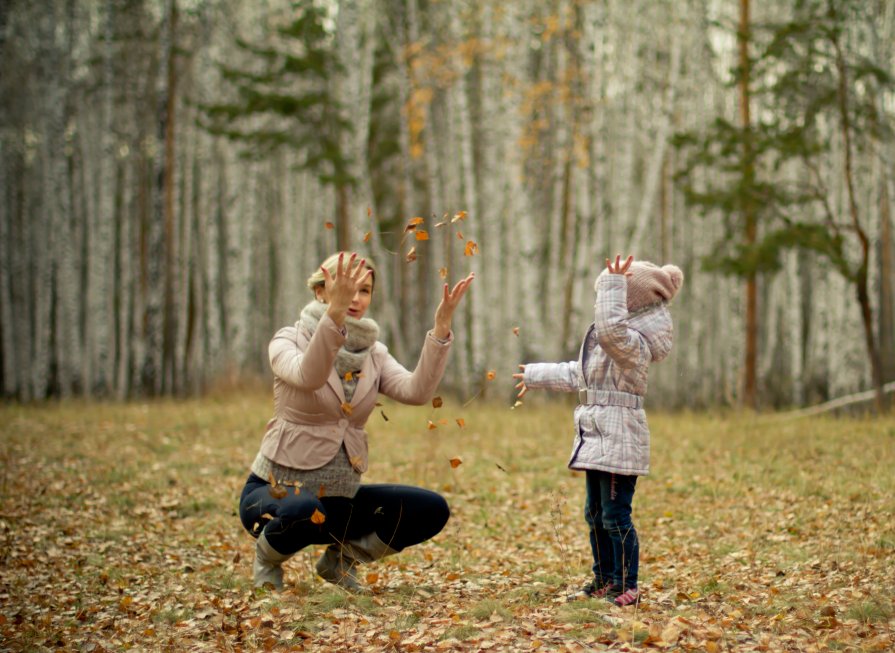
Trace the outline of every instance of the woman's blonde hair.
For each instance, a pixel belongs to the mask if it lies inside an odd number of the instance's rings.
[[[307,286],[316,296],[316,289],[325,285],[325,278],[321,267],[326,269],[331,276],[335,276],[337,270],[339,255],[344,254],[343,265],[347,266],[347,264],[352,252],[337,252],[324,260],[307,279]],[[373,272],[371,279],[375,287],[376,268],[369,258],[359,256],[359,258],[365,258],[365,267]]]

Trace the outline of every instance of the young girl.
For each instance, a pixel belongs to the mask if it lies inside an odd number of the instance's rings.
[[[578,393],[579,403],[574,412],[576,434],[569,467],[586,473],[585,519],[588,526],[593,559],[593,578],[573,598],[606,598],[620,606],[636,604],[640,598],[638,586],[638,537],[631,518],[632,503],[637,477],[649,472],[650,436],[642,404],[646,390],[649,364],[665,359],[672,348],[673,324],[667,305],[683,284],[683,273],[674,265],[659,266],[643,261],[634,263],[631,255],[622,264],[618,255],[614,265],[607,258],[606,267],[595,282],[595,317],[584,338],[577,361],[520,365],[522,372],[515,374],[520,399],[530,388],[545,388]]]
[[[369,261],[341,252],[329,257],[307,282],[315,298],[303,308],[298,323],[278,330],[268,348],[274,379],[274,411],[240,498],[240,518],[247,531],[257,539],[253,566],[254,586],[283,587],[283,563],[309,544],[329,545],[315,566],[319,577],[353,592],[365,591],[356,578],[355,568],[434,537],[444,527],[450,514],[447,502],[436,492],[400,484],[361,484],[361,475],[367,468],[367,437],[364,427],[380,393],[402,403],[420,405],[430,400],[443,376],[452,339],[452,315],[475,277],[471,274],[450,289],[445,283],[432,330],[427,334],[417,366],[412,373],[396,361],[380,341],[377,323],[365,316],[374,292],[375,273]]]

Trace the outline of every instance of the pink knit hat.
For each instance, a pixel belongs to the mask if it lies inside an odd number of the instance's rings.
[[[631,265],[626,275],[627,281],[627,305],[629,312],[634,312],[646,306],[663,301],[670,301],[677,293],[683,282],[683,272],[675,265],[665,265],[661,267],[647,261],[635,261]]]

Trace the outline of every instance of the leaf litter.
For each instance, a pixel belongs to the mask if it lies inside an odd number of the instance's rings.
[[[441,491],[449,501],[453,517],[436,539],[363,568],[360,576],[372,590],[368,596],[349,595],[315,577],[314,565],[323,548],[310,546],[287,563],[285,592],[251,589],[252,538],[242,529],[235,511],[246,469],[259,444],[270,398],[262,395],[237,399],[88,406],[77,404],[2,407],[3,504],[0,508],[0,638],[10,650],[504,651],[680,650],[685,651],[887,651],[895,647],[895,581],[890,570],[895,546],[894,420],[810,420],[788,423],[746,417],[652,414],[653,474],[639,482],[634,512],[641,542],[643,604],[635,611],[593,601],[565,602],[566,594],[586,580],[590,555],[582,517],[583,475],[567,470],[569,407],[545,403],[521,412],[483,402],[466,410],[466,428],[420,438],[419,409],[389,404],[390,422],[369,422],[371,457],[366,482],[403,482]]]

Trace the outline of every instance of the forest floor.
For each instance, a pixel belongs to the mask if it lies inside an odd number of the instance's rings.
[[[516,409],[478,401],[465,408],[447,398],[441,408],[386,405],[370,419],[371,468],[364,481],[414,483],[443,492],[452,507],[452,519],[436,539],[361,569],[372,594],[356,597],[321,581],[312,571],[322,547],[307,548],[287,563],[285,592],[251,589],[253,543],[236,516],[238,495],[272,407],[269,396],[247,393],[203,400],[116,404],[70,402],[33,406],[5,405],[0,414],[0,651],[75,651],[599,651],[603,650],[790,651],[867,651],[895,649],[895,419],[789,418],[735,414],[649,414],[653,437],[652,475],[639,481],[633,509],[641,543],[641,586],[646,596],[639,608],[620,609],[602,601],[566,602],[565,596],[587,579],[590,555],[583,516],[584,478],[565,467],[571,444],[571,405],[532,399]]]

